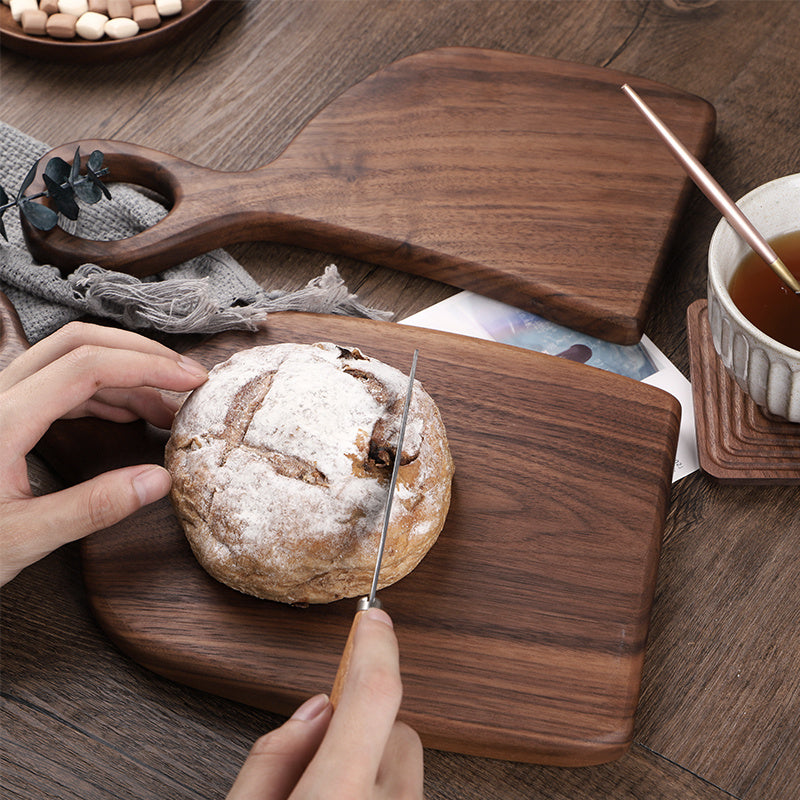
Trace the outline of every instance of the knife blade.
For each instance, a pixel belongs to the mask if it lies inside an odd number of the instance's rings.
[[[398,476],[406,427],[414,385],[418,354],[418,350],[414,350],[413,358],[401,421],[396,444],[394,460],[385,508],[382,529],[370,591],[368,595],[359,599],[356,612],[343,652],[336,675],[330,697],[334,709],[338,703],[349,668],[355,632],[364,613],[371,607],[382,607],[381,601],[376,596],[381,566],[383,558],[390,520],[392,504]]]

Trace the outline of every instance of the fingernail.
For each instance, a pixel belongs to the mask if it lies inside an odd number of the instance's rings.
[[[185,356],[181,356],[177,363],[194,377],[208,378],[208,372],[204,366],[195,360]]]
[[[170,487],[170,480],[169,475],[163,468],[153,465],[144,468],[132,478],[132,485],[142,505],[146,505],[165,496]]]
[[[316,718],[330,705],[330,700],[326,694],[319,694],[304,702],[292,715],[291,719],[308,722]]]
[[[369,618],[382,623],[393,629],[393,622],[389,615],[382,609],[375,607],[371,607],[365,612],[365,616]]]

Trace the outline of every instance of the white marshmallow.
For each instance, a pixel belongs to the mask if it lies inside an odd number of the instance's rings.
[[[105,32],[105,24],[109,21],[106,15],[96,12],[86,12],[79,17],[76,24],[76,31],[77,35],[84,39],[92,41],[101,39]]]
[[[134,20],[130,18],[121,17],[108,20],[105,24],[104,29],[105,34],[113,39],[122,39],[129,38],[136,35],[139,31],[139,26]]]
[[[180,14],[182,10],[182,0],[155,0],[155,4],[160,16],[162,17]]]
[[[79,17],[88,11],[88,0],[58,0],[58,8],[60,13],[70,14]]]
[[[27,10],[38,10],[38,5],[37,0],[10,0],[10,8],[13,20],[20,23],[22,13]]]

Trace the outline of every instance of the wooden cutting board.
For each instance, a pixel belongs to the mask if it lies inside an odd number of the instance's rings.
[[[70,269],[87,261],[142,276],[206,251],[234,242],[266,239],[336,253],[414,273],[492,297],[610,341],[632,345],[640,339],[672,231],[691,185],[683,171],[619,87],[628,81],[695,155],[703,158],[712,140],[716,114],[706,101],[673,88],[613,70],[524,55],[473,48],[443,48],[404,58],[351,87],[316,115],[275,160],[251,172],[230,173],[205,169],[170,155],[124,143],[93,140],[80,143],[84,156],[96,148],[105,153],[111,179],[145,185],[165,196],[172,211],[161,223],[123,242],[92,242],[71,237],[58,228],[46,233],[25,226],[29,247],[38,260]],[[71,162],[78,142],[53,151]]]
[[[630,746],[655,579],[679,425],[679,403],[661,390],[584,365],[504,345],[411,327],[351,318],[286,313],[270,316],[268,331],[257,334],[226,334],[211,338],[191,352],[208,366],[249,345],[328,340],[357,347],[407,372],[414,347],[421,349],[417,375],[441,408],[456,467],[451,508],[440,539],[416,570],[380,595],[393,618],[400,643],[405,691],[401,717],[417,729],[427,746],[471,754],[559,765],[587,765],[617,758]],[[99,622],[119,648],[145,667],[180,682],[255,706],[287,714],[306,697],[330,688],[356,606],[353,600],[301,609],[244,596],[211,579],[194,560],[167,499],[84,541],[83,560],[88,597]],[[91,419],[54,424],[39,453],[71,483],[115,465],[162,459],[165,437],[139,424],[115,425]]]

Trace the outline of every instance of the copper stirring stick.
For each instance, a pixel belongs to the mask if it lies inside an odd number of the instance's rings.
[[[764,238],[711,175],[629,85],[625,84],[621,87],[671,150],[673,154],[697,185],[747,243],[796,294],[800,294],[800,283],[784,264]]]

